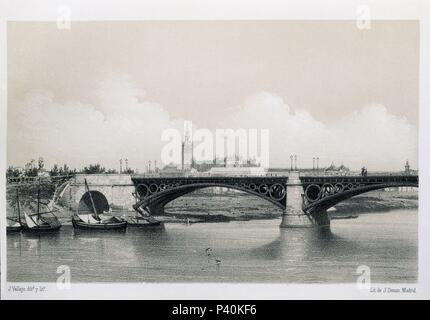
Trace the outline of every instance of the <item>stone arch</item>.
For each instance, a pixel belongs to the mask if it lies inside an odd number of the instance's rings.
[[[78,205],[78,211],[88,211],[93,212],[93,209],[91,201],[92,196],[94,203],[97,213],[102,213],[105,211],[109,211],[110,206],[108,201],[105,195],[98,191],[92,190],[86,192],[82,195]],[[90,197],[90,193],[91,193],[91,197]]]

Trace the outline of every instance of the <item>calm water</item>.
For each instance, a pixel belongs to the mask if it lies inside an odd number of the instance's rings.
[[[7,239],[8,256],[7,273],[8,281],[32,281],[55,282],[58,276],[56,272],[58,266],[67,265],[71,268],[72,282],[161,282],[184,281],[226,282],[319,283],[356,282],[356,271],[358,265],[368,265],[371,269],[371,281],[376,282],[417,282],[418,255],[417,210],[400,210],[385,213],[365,214],[356,219],[332,221],[331,231],[322,232],[312,229],[279,229],[280,219],[223,223],[179,224],[165,224],[164,228],[152,229],[129,228],[125,233],[76,231],[69,225],[63,226],[58,234],[48,235],[8,234]],[[212,249],[208,256],[206,248]]]

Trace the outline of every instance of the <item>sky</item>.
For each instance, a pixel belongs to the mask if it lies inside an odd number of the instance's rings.
[[[297,153],[299,167],[312,167],[312,158],[318,156],[321,166],[343,163],[352,169],[359,169],[364,165],[370,170],[401,170],[408,159],[412,168],[418,167],[418,127],[419,27],[416,21],[372,21],[371,29],[359,29],[354,21],[102,21],[96,22],[72,22],[70,30],[58,29],[55,22],[7,22],[8,110],[7,165],[22,166],[32,158],[43,157],[48,166],[66,163],[77,169],[96,161],[109,168],[119,168],[119,158],[128,158],[130,167],[143,170],[149,160],[161,162],[162,132],[170,128],[182,128],[184,120],[192,121],[196,128],[220,129],[237,128],[269,129],[270,167],[289,167],[289,156]]]

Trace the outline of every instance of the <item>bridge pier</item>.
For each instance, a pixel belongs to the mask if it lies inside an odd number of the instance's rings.
[[[291,171],[289,174],[286,191],[286,208],[283,213],[280,228],[305,228],[314,227],[318,225],[307,215],[303,212],[302,207],[302,198],[303,188],[300,180],[298,171]]]
[[[308,215],[304,214],[303,212],[299,213],[288,213],[284,212],[282,215],[282,220],[280,226],[282,228],[310,228],[318,226],[317,224],[316,224],[312,221],[311,220]]]

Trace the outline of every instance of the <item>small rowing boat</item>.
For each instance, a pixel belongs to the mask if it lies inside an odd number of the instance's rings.
[[[129,226],[136,227],[151,227],[160,226],[162,223],[154,218],[150,216],[143,216],[145,217],[139,216],[134,216],[136,217],[129,218],[128,223]]]

